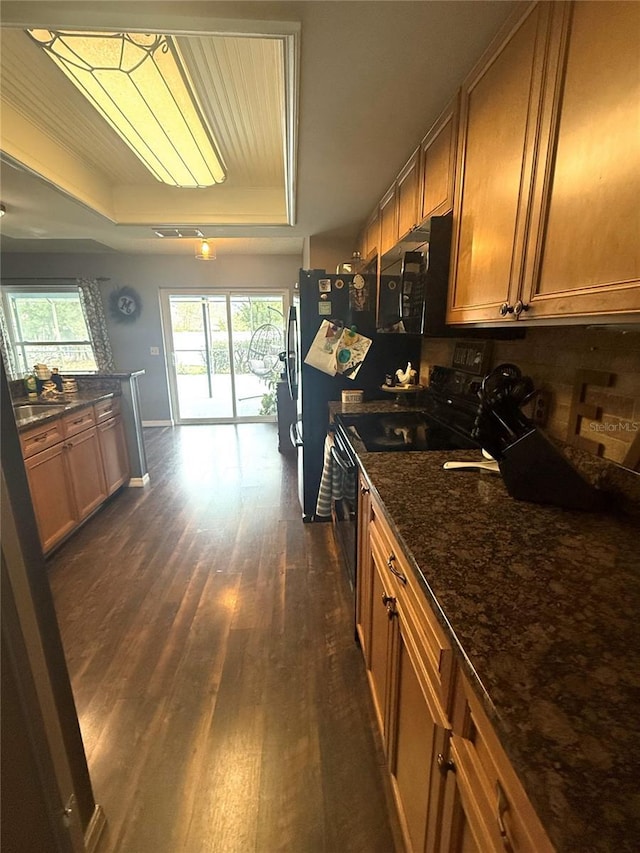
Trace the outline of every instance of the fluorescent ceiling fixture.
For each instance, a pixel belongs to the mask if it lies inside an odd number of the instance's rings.
[[[152,34],[63,32],[44,29],[34,29],[26,31],[98,111],[155,177],[158,181],[178,187],[207,187],[224,181],[226,177],[223,164],[190,87],[175,44],[169,36]]]

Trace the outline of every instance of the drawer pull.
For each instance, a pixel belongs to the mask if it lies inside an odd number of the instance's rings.
[[[71,422],[74,425],[82,424],[85,420],[85,419],[86,418],[82,417]]]
[[[438,753],[437,758],[437,763],[438,769],[442,776],[446,776],[450,772],[456,772],[456,767],[454,761],[450,759],[446,759],[442,753]]]
[[[496,782],[497,800],[497,822],[504,849],[508,853],[513,853],[513,849],[510,841],[508,837],[506,827],[504,821],[504,815],[508,810],[509,807],[507,799],[503,789],[499,781]]]
[[[405,575],[400,571],[395,568],[394,563],[396,557],[392,553],[387,560],[387,566],[392,573],[404,584],[408,583]]]
[[[34,442],[39,443],[46,441],[48,438],[48,433],[33,439]]]

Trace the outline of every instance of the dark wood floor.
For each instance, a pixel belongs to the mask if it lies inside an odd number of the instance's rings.
[[[146,429],[151,486],[122,491],[50,560],[50,576],[96,798],[106,811],[108,828],[99,853],[278,853],[390,853],[399,848],[396,826],[390,821],[382,754],[373,734],[371,706],[359,651],[353,640],[352,595],[339,564],[329,524],[302,524],[293,462],[278,453],[276,431],[272,423]]]

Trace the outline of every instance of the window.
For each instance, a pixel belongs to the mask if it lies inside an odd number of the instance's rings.
[[[93,372],[98,370],[90,337],[81,302],[79,289],[76,285],[39,287],[38,286],[3,286],[3,299],[5,318],[18,372],[23,373],[31,371],[36,362],[59,368],[61,372]]]

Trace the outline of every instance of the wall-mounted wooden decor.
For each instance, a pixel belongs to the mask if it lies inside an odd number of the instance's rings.
[[[604,445],[596,440],[586,438],[580,434],[582,418],[587,418],[594,422],[601,421],[602,411],[598,406],[584,402],[588,385],[595,385],[607,387],[611,385],[616,375],[605,371],[582,369],[576,371],[567,434],[567,442],[583,450],[598,456],[603,456]]]

